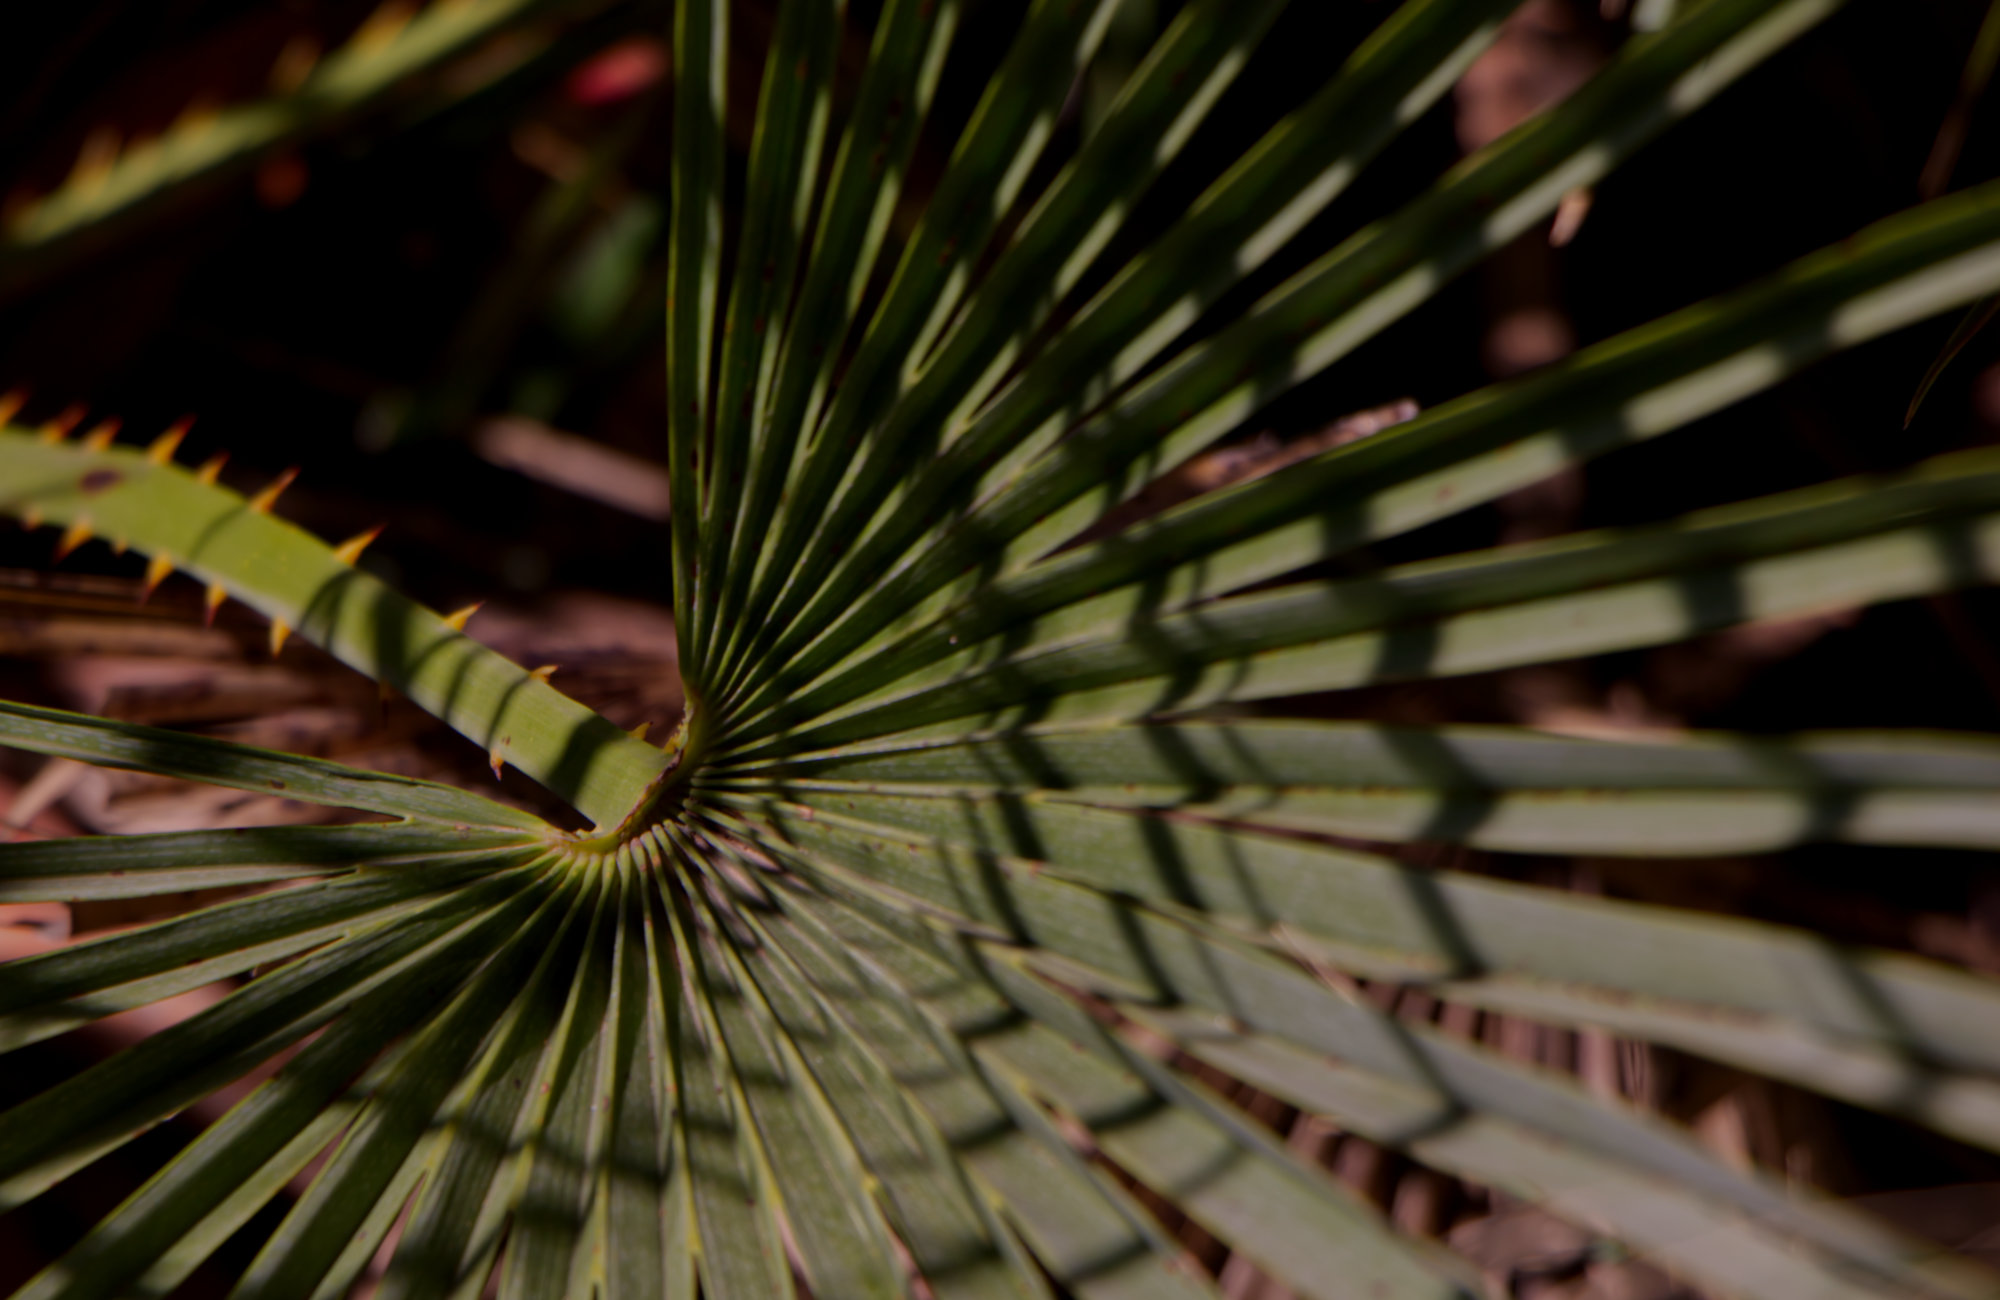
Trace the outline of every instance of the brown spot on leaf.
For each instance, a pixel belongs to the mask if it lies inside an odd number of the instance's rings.
[[[121,471],[110,468],[97,468],[86,473],[80,481],[80,490],[86,494],[93,494],[109,489],[122,481],[123,475]]]

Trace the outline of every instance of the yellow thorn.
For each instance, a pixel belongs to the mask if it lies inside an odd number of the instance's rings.
[[[0,426],[10,422],[25,404],[28,395],[24,389],[17,388],[0,395]]]
[[[88,517],[79,517],[66,528],[57,544],[55,559],[61,560],[94,536],[94,530]]]
[[[497,745],[490,749],[488,757],[491,770],[495,779],[500,779],[503,766],[505,761],[501,750]]]
[[[81,446],[85,451],[96,453],[105,451],[112,443],[121,427],[121,421],[116,418],[109,418],[102,421],[87,433],[81,441]]]
[[[363,55],[376,53],[394,41],[414,17],[415,9],[407,0],[386,0],[364,22],[351,39],[349,45],[352,50]]]
[[[159,467],[169,464],[192,425],[193,416],[186,416],[172,424],[147,447],[146,458],[150,463]]]
[[[174,566],[171,557],[163,553],[153,555],[149,560],[145,573],[140,600],[142,604],[147,601],[159,585],[173,572]]]
[[[484,601],[477,601],[443,617],[443,621],[455,630],[463,633],[470,619],[483,605]]]
[[[122,537],[112,539],[111,546],[114,554],[120,556],[124,555],[129,548],[129,539]]]
[[[633,728],[628,730],[627,734],[636,740],[644,742],[650,729],[650,721],[642,721]]]
[[[344,563],[353,566],[365,550],[383,531],[383,525],[379,525],[344,542],[334,549],[334,556]]]
[[[69,178],[64,183],[66,188],[88,191],[100,185],[109,174],[119,155],[120,137],[115,128],[100,126],[91,131],[83,142]]]
[[[220,115],[216,102],[206,94],[201,94],[189,102],[168,129],[168,136],[194,137],[206,132],[215,122]]]
[[[216,483],[220,472],[228,458],[228,453],[220,452],[210,458],[195,471],[193,477],[199,482],[206,485],[212,485]]]
[[[291,632],[289,625],[282,620],[272,620],[269,631],[269,643],[271,656],[275,659],[280,653]]]
[[[204,626],[212,626],[217,611],[227,598],[227,591],[220,584],[210,583],[206,589],[204,599]]]
[[[558,670],[558,665],[550,664],[540,666],[530,671],[529,676],[547,685],[554,672]]]
[[[301,34],[294,37],[283,47],[273,65],[270,80],[271,89],[277,94],[289,94],[299,89],[307,80],[319,61],[321,52],[318,42],[309,34]]]
[[[72,404],[44,425],[40,437],[43,442],[53,444],[62,442],[81,421],[88,411],[82,404]]]
[[[39,506],[29,505],[21,513],[21,520],[24,527],[30,530],[38,529],[44,521],[44,515],[42,510]]]
[[[248,505],[251,510],[260,513],[269,513],[279,496],[296,478],[298,470],[295,466],[285,470],[268,486],[249,499]]]

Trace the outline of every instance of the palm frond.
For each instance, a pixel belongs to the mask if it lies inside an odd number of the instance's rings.
[[[2000,461],[1986,448],[1650,524],[1365,568],[1354,555],[1767,390],[1823,356],[2000,291],[2000,189],[1983,185],[1892,217],[1758,281],[1387,429],[1153,513],[1132,500],[1367,342],[1829,15],[1835,0],[1709,0],[1628,41],[1576,95],[1478,152],[1388,216],[1333,238],[1334,201],[1460,78],[1515,6],[1507,0],[1407,0],[1284,119],[1218,158],[1190,142],[1236,124],[1224,108],[1285,6],[1198,0],[1179,8],[1087,134],[1066,118],[1119,6],[1032,0],[985,83],[953,107],[954,41],[992,19],[952,0],[780,1],[764,27],[717,0],[676,4],[663,441],[673,495],[667,550],[689,714],[665,749],[647,745],[357,566],[369,535],[333,548],[275,515],[280,484],[248,498],[173,462],[174,436],[144,451],[58,426],[0,428],[0,510],[147,555],[151,583],[177,568],[396,691],[581,813],[574,832],[472,792],[200,736],[0,702],[0,745],[267,794],[384,820],[0,844],[0,902],[81,902],[211,890],[196,908],[0,965],[0,1053],[48,1042],[166,998],[227,984],[207,1007],[0,1112],[0,1211],[21,1206],[223,1088],[244,1093],[17,1294],[38,1299],[169,1293],[232,1241],[247,1254],[236,1296],[541,1297],[1220,1297],[1222,1282],[1185,1244],[1197,1232],[1303,1297],[1477,1295],[1479,1271],[1355,1195],[1236,1102],[1240,1086],[1570,1222],[1718,1296],[1990,1297],[2000,1285],[1984,1268],[1706,1150],[1685,1127],[1447,1029],[1390,1015],[1373,992],[1412,987],[1455,1007],[1679,1049],[2000,1152],[2000,987],[1984,976],[1785,924],[1563,892],[1480,869],[1412,865],[1403,845],[1628,858],[1664,875],[1693,859],[1841,844],[1886,855],[2000,847],[2000,745],[1988,737],[1890,732],[1582,738],[1514,728],[1285,719],[1285,698],[1533,665],[1989,582],[2000,570]],[[124,168],[92,204],[38,208],[28,252],[272,143],[317,129],[536,6],[485,1],[424,11],[391,65],[328,63],[304,85],[349,88],[283,123],[244,112],[171,175]],[[730,93],[745,48],[763,60],[741,169]],[[922,168],[926,133],[951,136],[941,165]]]

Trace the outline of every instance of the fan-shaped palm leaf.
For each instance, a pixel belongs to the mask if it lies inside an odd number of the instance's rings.
[[[1670,1124],[1355,996],[1351,976],[1420,985],[1448,1001],[1677,1046],[2000,1150],[2000,989],[1973,975],[1788,929],[1413,867],[1354,841],[1664,857],[1765,851],[1812,841],[1989,848],[2000,842],[2000,747],[1980,738],[1886,734],[1594,741],[1511,730],[1241,719],[1217,706],[1646,646],[1725,626],[1940,591],[2000,574],[2000,461],[1984,450],[1654,525],[1332,577],[1312,567],[1735,402],[1829,352],[2000,290],[2000,188],[1978,188],[1895,217],[1750,286],[1287,469],[1107,531],[1092,528],[1134,494],[1372,336],[1834,9],[1834,0],[1708,0],[1628,44],[1592,82],[1246,306],[1243,294],[1382,147],[1447,89],[1513,6],[1505,0],[1407,0],[1303,103],[1149,240],[1130,213],[1215,107],[1282,5],[1190,0],[1073,156],[1056,156],[1054,124],[1116,4],[1034,0],[913,225],[892,221],[960,16],[957,0],[887,0],[850,100],[833,112],[842,3],[781,0],[769,43],[735,238],[724,125],[731,14],[722,0],[677,3],[668,357],[673,579],[689,716],[664,751],[630,736],[355,567],[360,543],[331,549],[171,455],[14,426],[0,432],[0,510],[120,541],[211,584],[417,702],[593,822],[577,833],[460,790],[26,705],[0,705],[0,744],[362,810],[381,822],[0,845],[0,900],[76,900],[255,884],[249,895],[0,967],[0,1051],[228,977],[224,1000],[0,1115],[0,1207],[16,1206],[265,1061],[277,1069],[19,1295],[164,1294],[273,1200],[287,1206],[237,1287],[244,1298],[343,1294],[392,1235],[385,1294],[644,1297],[1216,1295],[1134,1188],[1169,1204],[1303,1296],[1448,1296],[1479,1289],[1465,1263],[1398,1231],[1214,1090],[1216,1070],[1437,1168],[1546,1207],[1723,1295],[1994,1295],[1995,1278],[1865,1219],[1726,1166]]]

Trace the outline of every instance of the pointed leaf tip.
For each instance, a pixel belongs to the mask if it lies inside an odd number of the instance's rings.
[[[298,467],[289,467],[278,475],[274,481],[249,499],[248,505],[250,509],[258,513],[269,514],[277,499],[291,484],[297,478]]]
[[[386,525],[378,525],[347,540],[334,549],[335,556],[344,563],[351,566],[357,563],[363,552],[379,537]]]

